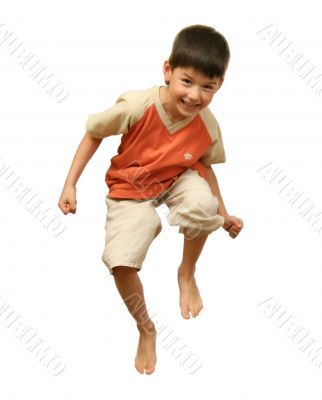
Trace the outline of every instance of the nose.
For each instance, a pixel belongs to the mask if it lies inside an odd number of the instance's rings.
[[[189,90],[188,95],[189,100],[196,102],[198,102],[199,98],[200,98],[199,87],[196,85],[192,85]]]

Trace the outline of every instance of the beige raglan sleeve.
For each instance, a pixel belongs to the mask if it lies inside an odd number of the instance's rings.
[[[115,105],[111,107],[104,111],[94,114],[90,114],[87,119],[86,126],[86,132],[93,136],[93,137],[102,139],[111,135],[122,134],[127,133],[130,125],[131,119],[131,108],[128,101],[127,97],[127,93],[123,93],[117,100]]]
[[[219,124],[216,119],[208,109],[203,116],[203,118],[207,126],[213,141],[211,146],[210,146],[199,160],[203,164],[208,167],[212,164],[222,163],[226,162],[226,158],[225,151],[223,143],[221,130]]]

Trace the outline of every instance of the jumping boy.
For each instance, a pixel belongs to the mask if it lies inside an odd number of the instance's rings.
[[[135,320],[139,331],[139,340],[135,362],[136,369],[141,373],[153,374],[156,362],[156,329],[147,312],[141,280],[138,275],[150,245],[162,228],[160,218],[155,208],[164,203],[170,208],[167,218],[170,225],[176,225],[184,236],[183,256],[177,275],[180,294],[180,305],[182,317],[186,319],[197,316],[203,307],[202,302],[194,276],[197,261],[209,234],[221,227],[229,232],[230,237],[235,238],[243,227],[243,221],[239,218],[229,215],[225,207],[216,177],[210,164],[225,163],[225,153],[219,124],[208,107],[223,82],[230,58],[229,46],[224,36],[210,26],[194,25],[183,29],[176,35],[170,57],[164,63],[163,70],[166,86],[155,86],[146,90],[126,92],[119,97],[114,106],[100,113],[89,115],[86,125],[86,132],[74,156],[58,205],[64,214],[76,213],[76,184],[84,169],[104,138],[116,134],[122,135],[117,155],[112,158],[105,178],[109,191],[105,198],[107,210],[105,245],[102,260],[115,280],[117,288],[129,311]],[[133,300],[137,296],[141,302],[140,308]]]

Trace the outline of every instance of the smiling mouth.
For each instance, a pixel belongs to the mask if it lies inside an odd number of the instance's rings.
[[[186,102],[182,99],[181,101],[184,105],[187,108],[193,110],[197,109],[199,106],[199,104],[190,104]]]

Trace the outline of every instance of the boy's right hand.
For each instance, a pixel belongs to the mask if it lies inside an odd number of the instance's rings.
[[[65,215],[69,213],[71,213],[75,214],[76,212],[76,206],[77,202],[76,197],[76,187],[72,186],[68,186],[64,187],[58,203],[58,206]]]

